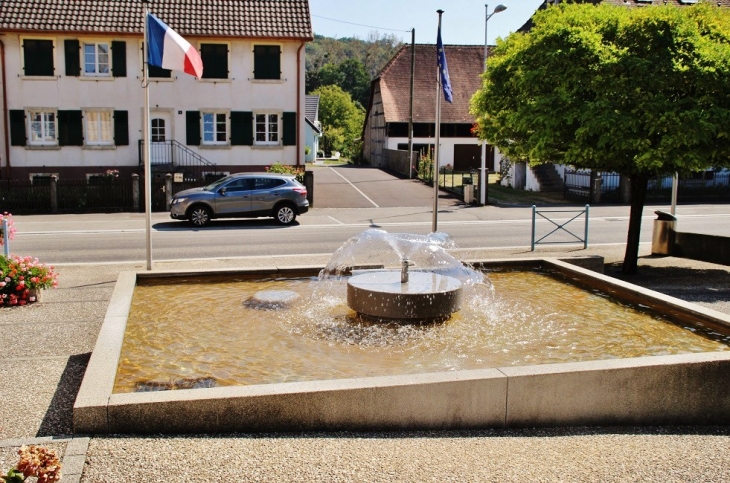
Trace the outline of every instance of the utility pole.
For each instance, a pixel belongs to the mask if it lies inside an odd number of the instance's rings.
[[[409,137],[409,148],[408,150],[409,154],[408,158],[409,170],[409,179],[412,178],[413,170],[413,116],[414,94],[415,61],[415,28],[413,28],[411,32],[412,33],[411,52],[411,66],[410,89],[409,123],[408,129]]]

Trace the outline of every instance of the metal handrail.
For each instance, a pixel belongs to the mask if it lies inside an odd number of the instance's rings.
[[[179,168],[189,168],[193,170],[199,171],[203,168],[208,168],[212,171],[217,172],[217,166],[186,146],[175,140],[155,142],[151,144],[151,155],[150,164],[153,166],[170,165],[171,169],[175,170]],[[142,167],[144,162],[143,155],[144,146],[143,140],[139,140],[139,162]],[[162,158],[162,162],[157,160]]]

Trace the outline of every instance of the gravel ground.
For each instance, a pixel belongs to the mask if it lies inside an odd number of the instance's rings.
[[[664,429],[627,428],[602,430],[580,428],[548,430],[363,434],[349,433],[290,435],[246,435],[164,438],[94,438],[89,445],[83,482],[109,482],[123,474],[126,482],[206,482],[210,481],[265,482],[427,482],[502,482],[506,481],[525,482],[591,481],[614,482],[640,481],[671,482],[721,482],[730,480],[730,464],[727,460],[730,441],[728,428],[704,428],[701,433],[674,428]]]
[[[208,482],[212,481],[331,482],[453,481],[618,482],[730,482],[730,427],[687,427],[679,428],[564,428],[548,430],[368,433],[256,434],[138,437],[124,436],[92,437],[86,450],[86,440],[73,440],[75,451],[66,456],[67,470],[63,482]],[[71,432],[71,409],[118,273],[122,270],[144,270],[142,265],[60,266],[61,287],[45,294],[43,304],[0,311],[0,466],[2,472],[16,462],[16,448],[42,437],[62,438]],[[474,250],[460,254],[465,259],[545,256],[600,255],[605,257],[607,274],[730,314],[730,270],[726,267],[670,257],[651,257],[643,245],[638,276],[621,276],[617,263],[623,257],[623,247],[582,250],[568,249],[540,249],[534,253],[499,250]],[[155,270],[325,264],[325,258],[272,257],[263,258],[155,264]],[[49,440],[40,443],[63,452],[66,444]]]

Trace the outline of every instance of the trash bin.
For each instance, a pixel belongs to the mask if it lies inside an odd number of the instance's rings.
[[[652,255],[671,255],[674,243],[676,222],[677,220],[675,216],[669,213],[661,211],[654,211],[658,218],[654,221],[652,237]]]
[[[467,204],[472,204],[474,201],[474,185],[470,184],[469,185],[465,185],[463,186],[464,190],[464,202]]]

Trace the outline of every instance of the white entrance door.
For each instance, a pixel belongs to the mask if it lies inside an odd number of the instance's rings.
[[[162,112],[153,112],[150,116],[151,131],[150,156],[150,163],[153,165],[159,165],[172,164],[173,160],[172,158],[171,135],[171,114]]]

